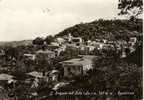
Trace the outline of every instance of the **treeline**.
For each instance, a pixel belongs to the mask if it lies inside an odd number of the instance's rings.
[[[77,37],[81,37],[85,40],[89,40],[88,39],[92,40],[96,38],[105,38],[110,40],[123,39],[127,39],[127,37],[140,34],[141,32],[142,34],[142,19],[137,19],[136,21],[128,20],[106,20],[101,19],[88,23],[81,23],[74,26],[66,29],[64,30],[55,36],[62,36],[66,35],[70,33],[74,36]]]

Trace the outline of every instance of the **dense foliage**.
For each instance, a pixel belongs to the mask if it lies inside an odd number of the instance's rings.
[[[33,44],[39,45],[43,45],[44,44],[44,40],[42,38],[38,37],[37,38],[33,40]]]
[[[68,28],[61,32],[57,35],[55,36],[61,36],[68,35],[69,33],[73,34],[71,35],[77,37],[81,37],[85,40],[89,39],[92,40],[96,38],[105,38],[111,40],[122,39],[126,39],[126,37],[127,37],[142,33],[142,20],[139,19],[135,22],[128,20],[107,20],[99,19],[101,20],[97,20],[90,23],[84,23],[78,24],[72,27]]]
[[[49,44],[54,41],[54,37],[50,35],[46,37],[45,40],[47,44]]]
[[[77,81],[64,88],[60,89],[60,91],[79,91],[84,92],[84,93],[88,91],[91,93],[95,92],[98,93],[101,91],[112,93],[112,96],[116,96],[115,99],[120,97],[121,100],[123,96],[122,97],[119,95],[119,91],[124,92],[132,92],[135,94],[131,96],[128,94],[127,94],[124,96],[126,100],[137,100],[142,97],[142,67],[138,67],[136,64],[130,63],[129,64],[123,60],[120,60],[120,59],[116,61],[115,59],[111,58],[102,58],[94,61],[95,66],[94,70],[90,70],[88,73],[88,76],[84,76],[77,79]],[[111,95],[106,95],[109,96]],[[131,99],[129,98],[132,97]]]
[[[94,68],[93,70],[89,70],[86,75],[74,78],[75,82],[70,82],[70,84],[65,87],[60,88],[59,91],[84,91],[82,92],[91,91],[89,92],[96,91],[96,92],[103,91],[108,91],[114,93],[113,96],[117,96],[118,91],[131,92],[135,92],[132,100],[136,100],[136,98],[141,98],[142,94],[142,45],[138,45],[135,52],[128,55],[126,59],[121,59],[117,55],[115,50],[107,49],[104,53],[95,51],[95,56],[96,54],[98,59],[93,59]],[[59,56],[48,61],[45,57],[39,58],[33,61],[23,57],[24,54],[35,54],[36,50],[44,49],[44,41],[49,45],[54,39],[52,36],[48,36],[44,39],[38,37],[32,41],[34,45],[23,46],[11,47],[4,47],[5,55],[2,63],[2,67],[7,67],[6,73],[11,74],[17,76],[17,80],[23,80],[27,77],[24,77],[25,73],[33,71],[43,72],[50,71],[53,69],[57,69],[61,72],[60,75],[63,76],[63,70],[59,64],[59,62],[73,58],[77,57],[79,53],[77,49],[69,47],[65,49],[67,51],[62,51]],[[131,36],[139,36],[142,32],[142,20],[138,20],[135,22],[128,20],[101,20],[103,19],[88,23],[82,23],[69,28],[59,33],[56,37],[67,35],[70,33],[76,37],[81,37],[85,40],[93,40],[97,38],[102,39],[106,38],[106,39],[115,41],[119,39],[126,40]],[[20,100],[24,99],[30,100],[25,96],[27,95],[29,99],[30,97],[28,94],[28,89],[31,94],[30,86],[20,83],[16,86],[15,92]],[[43,100],[38,98],[40,97],[45,97],[52,98],[47,96],[50,94],[51,84],[47,84],[42,81],[39,86],[37,90],[33,90],[37,92],[39,97],[35,98],[31,100]],[[9,64],[12,60],[16,64]],[[77,100],[85,99],[84,98],[77,98]],[[57,100],[60,100],[59,95]],[[104,99],[98,99],[101,100],[106,100]],[[2,93],[0,90],[0,94]],[[128,100],[127,98],[124,100]],[[63,98],[60,99],[64,100]]]
[[[128,57],[126,59],[127,62],[130,63],[134,63],[141,67],[143,62],[143,54],[142,49],[143,51],[142,46],[143,45],[141,45],[137,47],[136,51],[135,51],[128,55]]]
[[[130,14],[127,12],[131,11],[131,12],[136,15],[134,15],[135,17],[142,13],[143,9],[143,0],[119,0],[118,9],[121,9],[120,13],[118,13],[123,15],[124,14]],[[138,8],[138,11],[136,12],[132,12],[131,10],[135,8]]]

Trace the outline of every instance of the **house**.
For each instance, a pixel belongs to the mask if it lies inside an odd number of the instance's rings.
[[[137,43],[137,38],[135,37],[130,37],[130,39],[128,43],[129,45],[130,52],[134,52],[135,51],[136,41]]]
[[[52,70],[49,74],[48,79],[49,77],[49,81],[53,82],[57,82],[59,78],[59,71],[57,70]]]
[[[89,52],[94,51],[95,47],[93,46],[87,46],[87,47],[89,51]]]
[[[142,43],[143,39],[143,35],[142,34],[135,31],[134,30],[134,35],[133,35],[129,38],[128,45],[129,43],[130,52],[134,52],[136,48],[136,46],[141,45],[143,42]]]
[[[66,41],[64,39],[59,37],[58,39],[57,37],[55,41],[60,45],[64,43]]]
[[[24,58],[31,60],[35,60],[36,59],[36,55],[34,54],[24,54],[24,56],[23,54]]]
[[[113,45],[114,43],[115,42],[110,40],[106,42],[106,44]]]
[[[0,56],[4,56],[5,55],[5,51],[2,49],[0,49]]]
[[[27,73],[27,75],[34,76],[32,77],[39,78],[43,78],[43,76],[41,72],[34,71],[32,72]]]
[[[80,47],[79,45],[78,51],[79,49],[79,54],[86,55],[90,54],[94,51],[95,47],[96,46],[89,45],[85,46],[87,45],[81,45]]]
[[[134,46],[137,41],[137,38],[135,37],[130,37],[129,44],[132,46]]]
[[[61,46],[55,45],[48,45],[46,46],[48,50],[53,51],[56,49],[57,49]]]
[[[91,42],[91,47],[92,45],[93,46],[99,50],[103,49],[103,46],[106,44],[107,40],[103,39],[105,40],[98,39],[94,39],[96,40]],[[93,48],[94,47],[92,47],[92,48]]]
[[[61,62],[59,63],[61,63],[64,70],[64,74],[63,72],[64,76],[62,77],[70,79],[76,77],[83,75],[85,75],[88,70],[93,69],[93,60],[95,57],[96,56],[87,55],[83,55],[78,58],[68,60]]]
[[[69,43],[76,44],[76,45],[80,45],[83,41],[81,37],[73,37],[70,33],[67,38],[69,39],[67,39]]]
[[[95,39],[95,42],[101,42],[101,39]]]
[[[109,41],[105,39],[101,40],[104,42],[102,43],[107,43]]]
[[[52,90],[56,91],[62,87],[66,86],[67,85],[71,83],[68,82],[60,82],[56,83],[52,89]]]
[[[82,38],[80,37],[73,37],[71,41],[71,42],[75,44],[79,44],[82,43]]]
[[[51,45],[54,46],[59,46],[59,43],[55,42],[51,42]]]
[[[56,56],[59,56],[61,52],[66,50],[66,45],[64,45],[54,50],[56,54]]]
[[[79,54],[83,55],[88,54],[88,48],[86,48],[86,45],[81,45],[81,47],[80,45],[78,49],[79,53]]]
[[[121,55],[120,58],[126,58],[126,56],[127,56],[125,51],[123,50]]]
[[[0,64],[7,62],[5,60],[5,51],[2,49],[0,49]]]
[[[78,50],[79,46],[77,46],[74,44],[66,44],[66,46],[65,50]]]
[[[40,50],[36,52],[36,57],[38,58],[42,58],[42,60],[44,56],[47,60],[48,60],[52,58],[55,58],[55,52],[48,50]]]
[[[91,40],[87,40],[89,41],[86,41],[86,45],[91,45],[92,41]]]
[[[99,50],[104,49],[102,48],[106,45],[105,44],[101,42],[97,42],[95,45],[95,47]]]
[[[55,58],[56,56],[55,52],[54,51],[46,50],[40,50],[36,52],[36,58],[35,62],[36,64],[44,67],[44,69],[46,65],[47,67],[47,64],[51,64],[51,60]],[[41,70],[42,70],[42,69],[41,68]]]
[[[2,73],[0,75],[0,80],[8,80],[8,81],[13,79],[15,77],[13,76],[8,74]]]

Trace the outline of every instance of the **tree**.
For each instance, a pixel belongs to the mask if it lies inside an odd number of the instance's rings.
[[[102,58],[98,60],[95,60],[94,63],[95,67],[93,71],[89,71],[89,78],[87,79],[91,80],[91,82],[90,87],[95,88],[98,90],[110,90],[112,92],[117,93],[119,91],[131,91],[135,92],[135,96],[141,98],[142,94],[142,67],[139,67],[135,64],[131,63],[127,63],[127,62],[123,60],[115,61],[115,59],[111,58]]]
[[[118,9],[120,9],[121,10],[119,14],[120,15],[126,15],[127,14],[131,16],[136,17],[141,14],[142,14],[143,8],[143,0],[119,0]]]
[[[125,37],[129,36],[128,37],[132,35],[131,33],[135,33],[132,31],[138,31],[136,32],[142,33],[142,20],[140,19],[136,21],[138,22],[127,20],[103,20],[99,19],[101,20],[97,20],[89,23],[79,24],[72,27],[68,28],[56,35],[57,36],[61,37],[65,36],[69,33],[73,34],[72,35],[72,36],[76,36],[75,35],[82,38],[84,41],[97,39],[101,39],[105,38],[109,40],[117,40],[116,36],[117,37],[121,39],[124,40],[125,40]]]
[[[42,38],[38,37],[37,38],[33,40],[33,44],[38,45],[43,45],[44,44],[44,40]]]
[[[126,59],[129,63],[134,63],[138,65],[138,67],[141,67],[142,65],[143,59],[142,54],[143,56],[142,52],[143,54],[142,49],[142,43],[141,45],[137,47],[135,51],[128,55]]]
[[[6,57],[12,59],[13,58],[17,59],[19,55],[18,49],[16,48],[11,47],[7,47],[5,51]]]
[[[53,43],[54,37],[50,35],[46,37],[45,40],[47,44],[50,44],[52,41]]]

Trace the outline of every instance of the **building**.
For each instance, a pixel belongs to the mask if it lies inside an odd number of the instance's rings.
[[[56,54],[56,56],[59,56],[61,52],[65,51],[66,49],[66,45],[64,45],[54,50]]]
[[[0,64],[7,62],[4,60],[6,60],[5,57],[5,51],[2,49],[0,49]]]
[[[66,41],[64,39],[59,37],[58,39],[57,37],[55,41],[60,45],[61,45]]]
[[[62,77],[70,79],[78,76],[85,75],[88,70],[93,69],[93,60],[95,57],[96,56],[87,55],[83,55],[78,58],[68,60],[61,62],[59,63],[61,63],[64,70],[64,76]]]
[[[15,77],[13,76],[8,74],[2,73],[0,75],[0,81],[3,80],[8,80],[8,81],[13,79]]]
[[[55,52],[48,50],[40,50],[36,52],[36,57],[38,58],[42,58],[42,60],[44,56],[47,60],[48,60],[52,58],[55,58]]]
[[[48,50],[53,51],[59,48],[61,46],[55,45],[47,45],[46,47]]]
[[[95,47],[96,46],[87,46],[87,47],[89,51],[90,52],[94,51]]]
[[[41,72],[33,71],[34,72],[30,72],[26,74],[36,78],[43,78],[43,74]]]
[[[82,43],[82,38],[80,37],[73,37],[71,41],[73,43],[78,45]]]
[[[36,59],[36,55],[34,54],[24,54],[24,57],[25,59],[34,60]]]
[[[50,44],[53,46],[59,46],[60,44],[56,42],[51,42]]]
[[[49,73],[48,77],[50,82],[58,82],[59,78],[59,71],[57,70],[53,70]]]
[[[0,49],[0,56],[4,56],[5,55],[5,51],[2,49]]]
[[[67,38],[68,38],[68,42],[73,44],[80,45],[83,41],[81,37],[73,37],[70,33]]]
[[[136,44],[137,40],[137,38],[135,37],[130,37],[130,38],[129,42],[130,46],[134,46]]]
[[[79,54],[83,55],[87,55],[92,54],[92,53],[95,49],[97,47],[90,45],[85,46],[87,45],[81,45],[80,47],[79,45],[78,51],[79,49]]]

